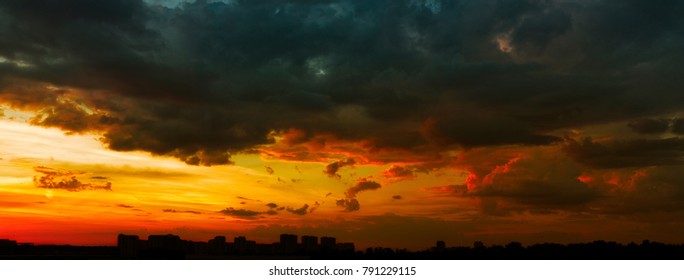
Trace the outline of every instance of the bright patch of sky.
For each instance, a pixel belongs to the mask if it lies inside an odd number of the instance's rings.
[[[0,56],[0,64],[13,64],[18,67],[24,68],[34,66],[26,62],[19,60],[14,60],[8,59],[4,57]]]

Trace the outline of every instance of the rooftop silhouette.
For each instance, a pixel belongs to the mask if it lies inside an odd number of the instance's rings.
[[[600,240],[587,243],[563,244],[547,243],[524,246],[516,241],[503,245],[488,246],[478,240],[472,246],[448,247],[444,241],[436,241],[435,246],[424,250],[414,251],[393,248],[373,247],[362,250],[356,250],[354,243],[340,243],[333,237],[301,236],[290,234],[282,234],[276,243],[261,244],[241,236],[234,237],[231,243],[225,236],[217,236],[206,242],[184,240],[179,236],[170,234],[164,235],[150,235],[145,240],[136,235],[118,234],[116,246],[35,245],[31,243],[20,243],[14,240],[0,239],[0,259],[172,259],[324,259],[406,259],[487,260],[491,259],[508,260],[522,259],[531,260],[615,259],[619,260],[638,259],[651,260],[684,259],[684,244],[667,244],[645,240],[638,244],[634,243],[624,244]]]

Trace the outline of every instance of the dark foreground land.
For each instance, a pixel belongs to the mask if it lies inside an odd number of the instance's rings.
[[[524,246],[516,242],[512,242],[504,246],[497,245],[487,246],[478,241],[471,247],[446,247],[443,242],[437,242],[437,246],[421,251],[409,251],[402,249],[382,248],[380,247],[354,251],[349,245],[333,247],[329,246],[294,243],[289,246],[280,243],[266,244],[247,243],[243,244],[220,242],[197,242],[185,241],[168,234],[163,241],[180,241],[151,244],[146,240],[140,240],[132,244],[120,241],[118,246],[87,246],[22,244],[9,240],[0,240],[0,259],[34,260],[49,259],[81,260],[160,259],[232,260],[242,259],[251,260],[308,259],[334,260],[339,259],[382,260],[386,259],[471,260],[684,260],[684,245],[676,245],[645,241],[640,244],[633,243],[623,244],[614,242],[598,241],[587,243],[565,245],[548,243]]]

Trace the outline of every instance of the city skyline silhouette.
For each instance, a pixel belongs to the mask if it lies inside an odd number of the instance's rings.
[[[35,245],[31,243],[21,243],[7,239],[0,239],[0,259],[63,259],[80,260],[97,259],[162,260],[166,259],[231,260],[327,259],[333,260],[356,259],[380,260],[387,259],[499,260],[673,260],[684,260],[684,244],[668,244],[644,240],[639,244],[632,242],[628,244],[599,240],[588,243],[560,244],[552,243],[535,244],[524,246],[518,242],[513,242],[503,245],[486,245],[480,241],[474,242],[472,246],[449,246],[443,241],[436,241],[435,246],[415,251],[398,248],[369,247],[364,249],[356,248],[352,242],[338,243],[335,237],[300,236],[289,234],[281,234],[278,242],[266,243],[258,243],[243,236],[236,236],[230,243],[225,236],[219,236],[207,241],[189,241],[172,234],[160,235],[149,235],[145,240],[136,235],[118,234],[116,246]]]

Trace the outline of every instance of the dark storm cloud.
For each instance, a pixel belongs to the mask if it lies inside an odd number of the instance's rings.
[[[656,134],[663,133],[667,132],[670,124],[670,121],[666,119],[642,119],[634,121],[628,123],[628,127],[629,127],[635,132],[642,134]]]
[[[84,0],[73,0],[61,1],[49,0],[45,1],[37,0],[8,0],[3,2],[4,9],[14,15],[19,16],[36,21],[54,23],[63,23],[68,20],[83,20],[112,23],[125,22],[130,21],[130,19],[143,11],[143,2],[134,0],[122,0],[99,4]]]
[[[577,161],[591,167],[598,168],[614,168],[637,167],[643,167],[665,165],[679,165],[684,164],[684,139],[679,137],[654,139],[617,140],[598,142],[590,138],[586,138],[579,140],[566,138],[564,146],[564,151],[571,157]]]
[[[607,188],[587,184],[583,177],[586,168],[569,157],[559,155],[558,146],[535,148],[529,153],[520,153],[519,150],[510,154],[501,151],[490,154],[477,155],[478,151],[469,151],[474,154],[464,153],[462,162],[469,173],[464,185],[452,185],[422,188],[422,190],[437,196],[453,196],[463,198],[474,198],[479,205],[483,214],[490,215],[505,215],[516,212],[545,213],[564,211],[586,211],[590,204],[601,200],[608,195]]]
[[[512,201],[523,204],[527,206],[526,210],[533,209],[564,209],[576,206],[582,206],[600,198],[600,193],[596,190],[590,188],[580,182],[575,178],[563,178],[566,180],[552,182],[542,179],[511,179],[496,185],[489,185],[477,190],[472,195],[480,197],[494,197]]]
[[[463,115],[457,118],[449,117],[442,119],[430,119],[425,123],[424,130],[427,138],[432,140],[439,145],[448,145],[451,143],[458,143],[465,147],[470,147],[511,144],[532,145],[545,145],[561,140],[558,137],[546,135],[536,134],[529,130],[524,122],[502,119],[498,117],[484,118],[480,116],[472,117],[468,120],[462,119]]]
[[[133,0],[113,0],[95,4],[84,0],[55,1],[11,0],[0,3],[0,101],[41,112],[32,124],[61,128],[71,132],[102,131],[106,146],[119,151],[142,150],[156,154],[174,156],[192,165],[231,164],[231,155],[273,142],[272,133],[296,128],[304,132],[295,146],[323,133],[341,140],[362,141],[374,149],[389,147],[413,152],[412,147],[432,146],[442,148],[508,145],[545,145],[559,141],[553,130],[590,124],[649,117],[684,110],[679,71],[684,59],[680,46],[684,43],[684,3],[672,0],[655,3],[610,0],[596,1],[407,1],[238,1],[228,4],[218,1],[196,1],[170,9]],[[79,89],[79,95],[31,91],[25,96],[9,89],[19,82]]]
[[[626,174],[630,180],[628,181],[630,185],[628,191],[622,190],[616,194],[616,199],[604,206],[602,210],[611,214],[640,214],[652,212],[680,212],[684,211],[682,207],[684,200],[684,179],[681,175],[681,167],[677,166],[660,166],[639,170],[635,170]]]
[[[531,12],[531,15],[522,19],[511,33],[510,37],[512,46],[519,48],[523,48],[527,51],[541,52],[553,39],[566,33],[572,28],[572,19],[569,13],[551,6],[549,9]]]
[[[30,121],[31,124],[49,127],[58,127],[71,132],[82,132],[95,130],[99,128],[98,124],[102,117],[93,114],[89,114],[82,108],[72,102],[61,102],[50,106],[46,107],[37,113]]]
[[[679,135],[684,135],[684,118],[678,118],[674,120],[673,119],[672,128],[672,132]]]

